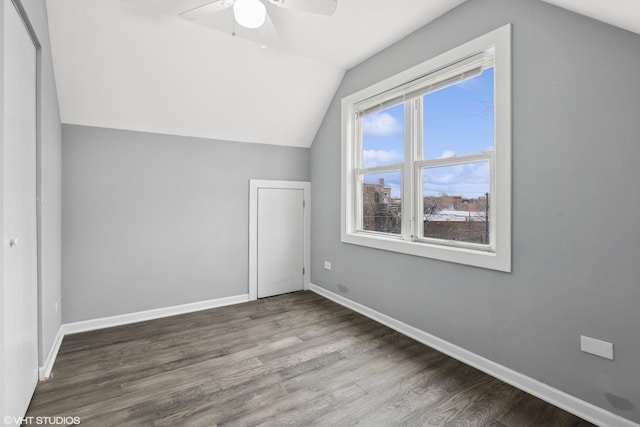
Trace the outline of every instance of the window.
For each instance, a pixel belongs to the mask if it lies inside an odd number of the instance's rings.
[[[505,271],[511,270],[511,185],[510,26],[507,25],[342,100],[343,165],[342,170],[342,241],[397,252]]]

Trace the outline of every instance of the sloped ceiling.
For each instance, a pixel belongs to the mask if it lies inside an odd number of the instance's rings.
[[[640,0],[543,0],[546,2],[615,26],[640,34]]]
[[[232,26],[227,32],[208,28],[178,17],[178,12],[187,10],[203,0],[47,0],[54,64],[63,123],[257,143],[309,147],[345,71],[459,5],[466,0],[338,0],[336,13],[329,17],[278,8],[265,2],[280,38],[263,50],[261,44],[231,36]],[[544,0],[544,1],[640,34],[640,0]]]
[[[309,147],[346,70],[426,24],[465,0],[338,0],[337,12],[329,17],[267,6],[279,33],[279,42],[263,50],[260,44],[192,23],[177,16],[176,11],[190,9],[191,0],[47,0],[54,63],[63,123],[247,142]]]

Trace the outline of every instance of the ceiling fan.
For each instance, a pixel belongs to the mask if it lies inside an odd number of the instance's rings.
[[[335,12],[337,5],[337,0],[217,0],[213,1],[209,0],[183,11],[177,14],[182,18],[204,26],[228,32],[228,25],[231,20],[232,27],[230,34],[262,43],[272,43],[278,40],[278,34],[275,26],[269,15],[268,8],[275,7],[329,16]],[[224,30],[220,27],[226,27]]]

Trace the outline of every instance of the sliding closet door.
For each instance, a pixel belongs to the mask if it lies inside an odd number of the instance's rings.
[[[36,193],[36,48],[20,15],[11,1],[6,1],[4,8],[4,101],[4,123],[2,172],[3,176],[3,225],[4,297],[2,303],[2,312],[4,327],[3,357],[4,361],[4,377],[2,383],[4,389],[3,416],[17,417],[24,416],[38,379],[37,332],[37,240]]]

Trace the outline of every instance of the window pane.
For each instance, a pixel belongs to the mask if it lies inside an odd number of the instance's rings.
[[[494,140],[494,77],[493,68],[485,69],[482,74],[423,96],[423,159],[427,160],[479,153],[493,150]]]
[[[428,168],[422,169],[423,189],[424,237],[475,243],[486,244],[490,243],[488,210],[491,201],[489,192],[490,188],[490,170],[488,161],[484,161],[459,165]]]
[[[364,168],[393,165],[404,162],[404,104],[399,104],[392,107],[363,117],[362,124],[363,151],[362,154]]]
[[[369,174],[363,174],[362,202],[363,210],[363,230],[397,234],[401,234],[401,176],[400,172],[393,172],[389,173]]]

